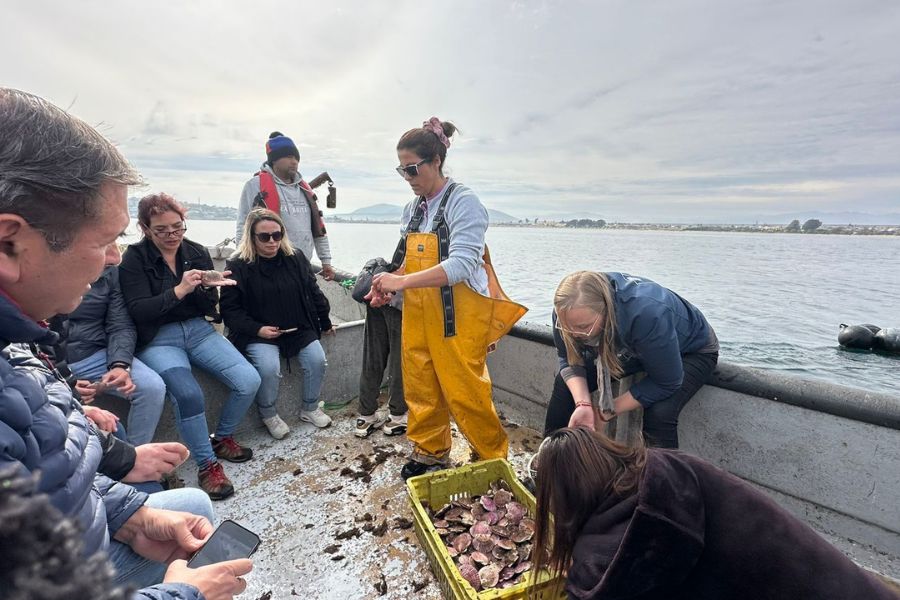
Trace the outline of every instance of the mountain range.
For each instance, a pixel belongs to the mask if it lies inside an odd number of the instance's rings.
[[[399,221],[402,216],[404,206],[384,203],[381,203],[357,209],[349,213],[334,215],[329,217],[346,221]],[[519,219],[505,212],[488,208],[489,218],[491,223],[503,223],[518,222]]]

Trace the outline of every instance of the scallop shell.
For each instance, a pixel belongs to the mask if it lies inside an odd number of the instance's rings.
[[[466,554],[461,554],[457,559],[457,563],[461,568],[464,564],[468,564],[474,566],[474,563],[470,555]]]
[[[472,536],[468,533],[461,533],[452,539],[452,544],[458,553],[461,553],[468,549],[472,541]]]
[[[481,590],[481,581],[478,570],[472,565],[467,564],[459,567],[460,575],[474,587],[476,591]]]
[[[517,524],[523,519],[526,513],[525,508],[522,504],[511,500],[506,506],[506,516],[511,524]]]
[[[491,497],[486,495],[482,495],[480,499],[481,504],[486,511],[493,511],[496,509],[496,505]]]
[[[492,532],[491,528],[488,523],[483,521],[479,521],[472,525],[469,531],[472,536],[481,535],[487,535],[489,536]]]
[[[477,551],[470,553],[471,560],[476,564],[486,565],[491,562],[491,558],[484,553]]]
[[[501,489],[495,493],[494,498],[495,505],[498,507],[505,507],[507,503],[513,500],[512,494],[508,491]]]
[[[451,545],[446,547],[446,549],[448,553],[451,558],[454,558],[458,556],[459,552],[454,546]]]
[[[478,573],[481,581],[482,587],[486,589],[495,587],[499,580],[500,569],[497,565],[491,564],[480,569]]]
[[[516,573],[519,574],[523,573],[529,570],[532,566],[530,561],[521,561],[515,568]]]
[[[491,553],[495,547],[495,543],[491,540],[489,536],[474,536],[472,544],[472,548],[479,553],[485,554],[486,555]]]

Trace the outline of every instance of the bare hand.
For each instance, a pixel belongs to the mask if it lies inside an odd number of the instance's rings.
[[[189,451],[182,443],[172,442],[156,443],[143,444],[135,447],[136,455],[134,466],[130,472],[122,479],[123,482],[132,483],[151,481],[158,481],[163,475],[173,471],[189,457]]]
[[[321,273],[320,273],[325,280],[333,280],[335,275],[334,268],[329,264],[323,264]]]
[[[337,333],[336,332],[334,327],[331,327],[331,328],[322,332],[322,335],[328,335],[333,336]]]
[[[86,380],[76,380],[75,388],[79,395],[83,404],[90,404],[95,398],[97,392],[92,383]]]
[[[107,372],[99,381],[109,387],[116,388],[118,392],[128,397],[136,388],[131,378],[129,373],[125,368],[119,367],[114,367]]]
[[[282,331],[278,328],[274,326],[261,326],[257,333],[257,336],[264,339],[274,339],[282,335]]]
[[[83,406],[85,414],[98,428],[105,432],[114,433],[117,429],[119,420],[117,416],[113,413],[97,407],[91,406]]]
[[[372,289],[376,290],[381,293],[391,293],[401,291],[406,277],[402,275],[397,275],[393,273],[384,272],[374,275],[372,285]]]
[[[243,577],[253,569],[253,562],[249,559],[239,559],[212,564],[197,568],[188,568],[185,561],[179,560],[172,562],[166,572],[163,583],[182,583],[192,585],[198,589],[206,600],[230,600],[245,590],[247,585]]]
[[[373,308],[377,308],[389,303],[392,298],[393,294],[385,294],[378,291],[372,286],[369,293],[364,296],[364,300],[368,302]]]
[[[575,410],[569,420],[568,427],[572,428],[582,426],[594,429],[595,425],[594,412],[592,406],[582,405],[576,406]]]
[[[123,525],[115,535],[115,539],[128,545],[138,554],[150,560],[168,563],[177,559],[186,559],[199,549],[213,532],[213,526],[205,517],[189,513],[152,508],[145,505],[136,511]]]
[[[227,270],[220,272],[213,270],[202,271],[201,282],[202,285],[208,287],[216,287],[236,285],[237,282],[227,277],[233,272]]]

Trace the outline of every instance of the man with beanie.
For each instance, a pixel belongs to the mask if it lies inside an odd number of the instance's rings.
[[[314,248],[322,265],[322,274],[325,279],[332,279],[335,273],[331,265],[330,246],[315,195],[298,171],[299,161],[299,151],[291,139],[277,131],[271,133],[265,147],[267,159],[258,172],[244,186],[238,209],[238,217],[236,225],[236,244],[240,243],[247,214],[254,208],[263,207],[279,213],[284,222],[287,236],[294,247],[300,250],[311,262]]]

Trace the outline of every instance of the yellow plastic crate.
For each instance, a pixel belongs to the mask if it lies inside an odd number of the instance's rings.
[[[426,501],[434,511],[451,501],[480,495],[490,490],[491,481],[503,480],[508,484],[516,500],[527,507],[529,514],[533,517],[535,513],[535,499],[517,478],[510,464],[505,459],[492,459],[452,469],[443,470],[411,478],[406,482],[414,519],[416,534],[427,555],[440,587],[446,600],[512,600],[528,598],[533,588],[536,597],[542,600],[555,600],[566,597],[560,584],[558,588],[547,571],[542,571],[534,584],[530,573],[519,585],[504,589],[492,589],[478,592],[462,577],[435,529],[422,503]]]

